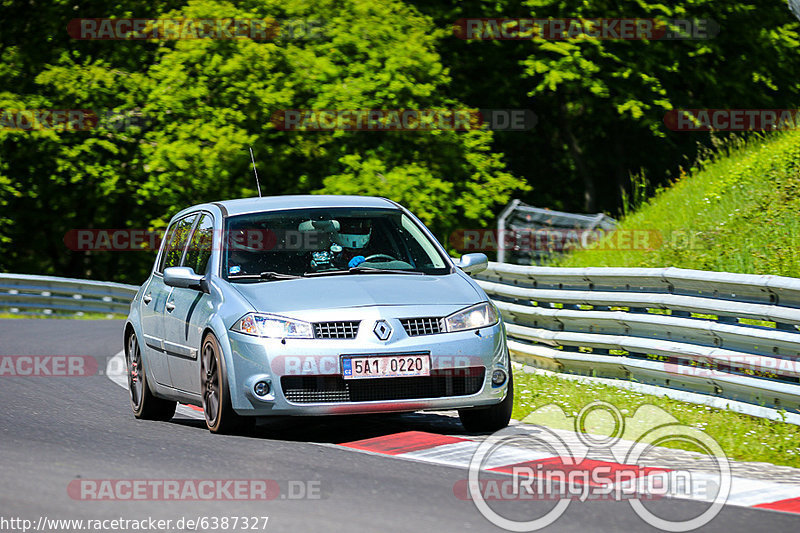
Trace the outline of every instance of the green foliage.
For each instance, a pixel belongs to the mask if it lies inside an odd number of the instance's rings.
[[[526,4],[537,17],[636,17],[658,19],[713,19],[719,26],[719,34],[711,39],[665,40],[604,40],[585,38],[563,41],[550,41],[534,37],[531,55],[523,63],[533,85],[529,95],[546,100],[559,115],[554,122],[569,145],[576,170],[584,182],[596,185],[598,197],[627,188],[630,170],[645,168],[649,175],[663,173],[665,169],[652,166],[652,157],[674,166],[675,154],[669,162],[653,152],[658,147],[669,150],[670,144],[679,144],[683,153],[690,153],[690,144],[705,137],[669,132],[663,122],[664,112],[677,108],[763,108],[791,106],[800,100],[800,85],[795,73],[800,64],[797,22],[779,1],[771,0],[743,3],[731,0],[703,0],[665,4],[657,0],[602,0],[589,3],[576,0],[526,0]],[[598,205],[585,205],[586,210],[593,210]]]
[[[325,21],[322,39],[286,43],[183,41],[174,46],[164,46],[149,74],[152,86],[145,113],[156,116],[163,126],[148,135],[143,151],[152,175],[142,191],[146,200],[165,200],[172,206],[197,198],[227,197],[254,192],[245,153],[251,143],[259,155],[263,188],[273,194],[316,192],[384,195],[417,208],[441,232],[454,229],[457,223],[491,221],[493,210],[524,185],[505,172],[499,155],[488,153],[491,133],[289,132],[276,130],[269,120],[274,112],[289,109],[420,109],[459,106],[458,102],[442,97],[449,79],[434,48],[436,33],[428,20],[400,2],[320,2],[312,7],[304,2],[259,2],[246,12],[216,2],[192,2],[179,14],[186,17],[234,16],[317,17]]]
[[[431,14],[441,28],[449,28],[455,19],[480,17],[601,18],[712,19],[720,28],[713,39],[663,40],[600,40],[588,38],[560,41],[535,38],[524,41],[464,41],[452,36],[443,40],[440,48],[446,64],[450,66],[458,98],[475,107],[522,107],[534,110],[540,121],[532,132],[497,133],[494,146],[508,157],[510,171],[527,179],[534,189],[522,199],[536,206],[587,212],[617,212],[623,205],[621,192],[631,189],[630,177],[634,172],[660,178],[652,186],[665,185],[687,158],[694,159],[698,144],[711,146],[711,136],[701,133],[672,132],[662,123],[666,111],[679,108],[795,108],[800,100],[800,36],[800,25],[782,0],[757,0],[745,3],[732,0],[701,0],[665,2],[654,0],[455,0],[443,1],[412,0],[423,12]]]
[[[0,269],[140,282],[152,260],[151,253],[71,253],[62,242],[70,228],[163,228],[168,217],[185,206],[204,201],[255,195],[247,148],[254,147],[265,194],[338,193],[385,195],[411,207],[443,238],[457,227],[489,227],[499,209],[513,197],[553,209],[614,211],[643,204],[645,196],[668,183],[687,162],[725,136],[670,132],[663,124],[664,111],[677,108],[792,108],[800,101],[800,25],[780,0],[759,0],[744,4],[730,0],[694,0],[663,4],[653,0],[359,0],[304,2],[297,0],[246,0],[236,3],[217,0],[98,0],[78,6],[65,0],[34,4],[21,0],[3,0],[4,12],[10,20],[0,36],[0,105],[4,109],[91,109],[117,111],[147,120],[123,131],[107,128],[81,132],[0,131]],[[667,41],[544,41],[464,41],[453,36],[452,23],[460,17],[562,17],[712,18],[721,29],[714,39]],[[403,109],[407,108],[528,108],[539,116],[538,126],[530,132],[289,132],[276,129],[270,118],[283,109]],[[64,28],[71,18],[100,16],[310,19],[321,23],[320,38],[272,40],[72,41]]]
[[[496,210],[527,185],[506,171],[501,155],[491,151],[492,132],[290,132],[277,130],[271,120],[275,112],[290,109],[399,109],[464,108],[463,104],[447,96],[450,78],[435,47],[439,34],[430,20],[400,1],[373,2],[362,0],[316,2],[254,0],[236,5],[212,0],[192,0],[185,4],[162,5],[165,18],[241,18],[310,19],[322,21],[322,37],[303,40],[205,40],[107,43],[108,52],[97,53],[98,42],[76,43],[51,53],[25,94],[5,93],[9,108],[123,109],[147,117],[146,126],[119,131],[57,132],[0,132],[0,202],[13,201],[14,225],[0,221],[0,233],[8,244],[0,268],[139,282],[151,262],[150,254],[70,253],[62,243],[66,231],[76,228],[164,228],[167,218],[183,207],[205,201],[256,195],[248,155],[248,145],[256,151],[264,195],[317,192],[383,195],[409,205],[443,237],[460,225],[489,225]],[[143,61],[131,61],[136,53]],[[16,199],[13,191],[25,191]]]
[[[565,257],[559,264],[566,266],[610,266],[653,267],[673,266],[696,269],[791,276],[800,278],[800,262],[797,251],[800,241],[800,156],[800,129],[783,133],[732,142],[720,147],[718,152],[704,157],[702,163],[692,168],[691,175],[683,177],[670,188],[662,191],[638,210],[622,220],[620,230],[654,230],[660,239],[653,239],[650,249],[610,249],[601,241],[597,249],[583,250]]]

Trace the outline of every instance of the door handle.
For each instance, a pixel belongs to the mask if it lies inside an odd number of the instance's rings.
[[[149,293],[145,295],[142,300],[143,300],[144,304],[147,305],[152,301],[152,297]]]
[[[175,304],[173,302],[170,302],[166,303],[165,307],[168,312],[172,312],[175,308]]]

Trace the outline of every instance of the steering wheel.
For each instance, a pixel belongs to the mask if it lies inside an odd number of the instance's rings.
[[[380,260],[377,262],[382,262],[397,261],[396,258],[386,254],[374,254],[365,258],[365,262],[369,262],[375,260]]]

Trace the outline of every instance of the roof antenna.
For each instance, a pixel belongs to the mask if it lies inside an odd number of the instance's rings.
[[[257,186],[258,194],[259,197],[262,197],[257,171],[253,153],[252,147],[249,147],[250,154],[254,172]]]

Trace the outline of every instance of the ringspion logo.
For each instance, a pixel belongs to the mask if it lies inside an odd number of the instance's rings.
[[[703,431],[680,423],[662,408],[644,404],[629,418],[610,403],[597,401],[585,405],[575,417],[567,416],[559,406],[552,404],[539,408],[523,420],[532,423],[547,421],[547,426],[537,426],[535,433],[512,428],[496,433],[480,443],[470,462],[468,479],[456,482],[453,488],[455,497],[471,499],[481,514],[494,525],[509,531],[522,532],[538,531],[552,524],[562,516],[572,501],[626,501],[643,521],[656,528],[674,532],[692,531],[712,521],[721,510],[730,492],[732,482],[730,464],[720,445]],[[648,466],[660,462],[659,447],[671,442],[679,442],[703,453],[707,458],[703,472]],[[536,517],[524,521],[504,516],[500,507],[491,507],[489,501],[556,501],[555,505],[533,508]],[[691,515],[678,517],[659,513],[660,508],[646,506],[647,502],[666,497],[684,497],[703,502]],[[488,466],[497,458],[520,447],[538,450],[544,458],[493,468]],[[569,428],[569,437],[550,427]],[[511,479],[497,480],[497,473],[511,474]],[[607,460],[594,459],[592,455],[611,458]]]

